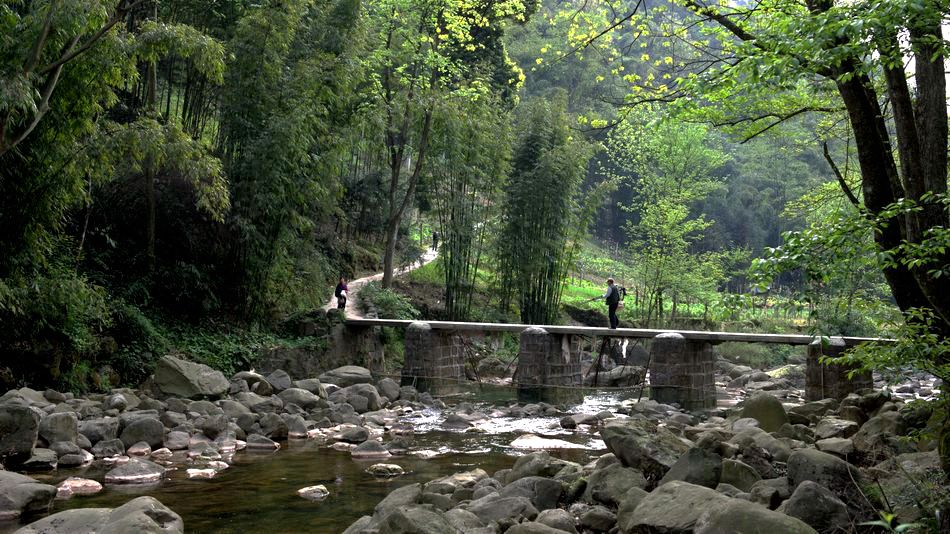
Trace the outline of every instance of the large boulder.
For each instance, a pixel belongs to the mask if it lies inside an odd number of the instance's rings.
[[[379,531],[391,534],[461,534],[461,532],[450,523],[443,514],[426,505],[410,505],[408,506],[401,506],[393,510],[381,519]]]
[[[796,489],[802,483],[806,481],[812,481],[827,488],[840,497],[849,505],[860,508],[867,505],[861,489],[864,478],[859,470],[849,463],[833,455],[812,449],[804,449],[794,452],[790,457],[787,464],[787,474],[790,486]]]
[[[95,444],[101,441],[115,439],[118,437],[119,423],[119,419],[112,417],[96,418],[83,420],[79,425],[79,432],[88,439],[91,444]]]
[[[56,413],[50,414],[42,418],[39,427],[39,436],[46,440],[46,442],[51,444],[57,442],[71,442],[75,443],[79,435],[78,424],[78,419],[74,413],[64,412],[66,413]]]
[[[499,496],[504,497],[520,496],[528,498],[537,510],[545,510],[555,508],[563,492],[563,487],[561,482],[549,478],[532,476],[522,478],[506,486],[499,491]]]
[[[398,507],[420,503],[422,492],[422,486],[418,483],[414,483],[396,489],[392,491],[375,506],[374,511],[374,515],[381,517],[385,515]]]
[[[162,448],[164,441],[164,426],[159,419],[151,417],[144,417],[131,421],[122,431],[119,439],[121,440],[126,448],[138,442],[144,442],[154,449]]]
[[[299,388],[293,387],[282,390],[278,395],[285,405],[290,404],[295,404],[305,410],[309,410],[317,406],[320,402],[320,398],[312,392]]]
[[[745,401],[741,414],[741,418],[752,418],[758,421],[761,428],[767,432],[774,432],[779,430],[783,424],[788,423],[788,416],[780,400],[774,396],[764,392],[760,392]]]
[[[266,378],[267,382],[269,383],[274,391],[278,393],[287,389],[293,387],[293,381],[289,374],[281,369],[277,369],[271,373]]]
[[[371,384],[360,383],[345,387],[330,394],[329,398],[330,402],[347,403],[353,406],[357,413],[364,413],[370,411],[377,411],[382,408],[385,403],[375,387]]]
[[[690,447],[667,429],[645,419],[632,418],[630,419],[610,422],[602,428],[600,434],[607,447],[625,466],[638,469],[650,480],[660,480],[676,462]]]
[[[780,506],[777,511],[799,519],[819,531],[847,531],[851,522],[846,504],[827,488],[814,482],[807,480],[799,484],[789,499]]]
[[[718,454],[694,447],[680,457],[661,480],[660,484],[678,480],[710,488],[714,488],[719,484],[722,472],[722,459]]]
[[[23,514],[46,513],[57,492],[56,487],[41,483],[27,476],[21,474],[0,470],[0,520],[7,520],[16,518]]]
[[[861,452],[870,455],[888,456],[888,452],[893,452],[896,437],[905,433],[906,428],[899,412],[891,411],[882,413],[873,417],[866,422],[861,427],[851,438],[856,449]]]
[[[536,452],[519,457],[515,462],[508,474],[505,480],[506,483],[511,483],[521,478],[529,476],[545,476],[549,477],[554,475],[564,466],[563,462],[552,457],[546,452]]]
[[[601,503],[615,508],[631,488],[645,489],[649,484],[641,472],[633,468],[625,467],[619,463],[615,463],[596,470],[589,476],[583,500],[593,503]]]
[[[642,499],[632,514],[622,516],[625,521],[619,524],[621,532],[668,533],[682,533],[691,532],[699,518],[708,511],[722,507],[732,499],[714,490],[681,481],[673,481],[659,487]]]
[[[142,534],[179,534],[185,532],[182,518],[153,497],[143,496],[138,497],[115,509],[101,508],[76,509],[63,511],[41,519],[18,530],[15,534],[65,534],[97,532],[103,534],[135,533]]]
[[[694,530],[695,534],[717,534],[727,532],[735,534],[759,534],[766,532],[789,534],[816,534],[815,530],[799,519],[780,513],[772,511],[765,507],[740,499],[730,499],[719,506],[708,508],[695,523]]]
[[[13,404],[0,404],[0,461],[15,465],[23,462],[29,459],[38,437],[39,427],[41,420],[41,412],[30,407]]]
[[[859,426],[856,422],[834,417],[830,417],[821,419],[815,428],[815,439],[840,438],[848,438],[852,436],[859,430]]]
[[[519,496],[509,497],[502,497],[496,492],[471,502],[467,506],[467,510],[475,515],[483,522],[487,524],[493,521],[500,522],[506,520],[512,520],[519,522],[524,519],[532,520],[538,515],[538,511],[528,498]]]
[[[319,376],[320,383],[329,383],[334,384],[342,388],[357,384],[371,384],[373,381],[372,376],[369,370],[363,367],[350,365],[341,367],[325,372]]]
[[[215,398],[220,397],[227,393],[230,385],[222,373],[204,364],[190,362],[167,355],[159,360],[153,376],[153,381],[157,391],[166,396],[173,396],[194,399],[208,397]]]

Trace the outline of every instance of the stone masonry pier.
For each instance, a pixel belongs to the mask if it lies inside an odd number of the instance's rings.
[[[689,411],[715,407],[716,401],[714,345],[723,342],[767,343],[809,346],[806,373],[806,395],[809,400],[828,397],[842,398],[849,393],[872,385],[868,374],[848,378],[849,368],[820,364],[821,356],[835,356],[852,346],[877,339],[871,338],[842,337],[819,340],[812,336],[800,335],[691,331],[673,331],[649,329],[613,329],[589,327],[434,321],[420,322],[380,319],[347,319],[346,326],[358,328],[389,326],[406,328],[405,366],[402,372],[402,384],[414,384],[422,390],[436,388],[443,391],[465,381],[465,348],[463,336],[502,332],[520,334],[519,359],[514,381],[522,398],[555,402],[564,402],[581,394],[583,381],[581,370],[581,347],[585,338],[648,338],[652,340],[650,355],[650,397],[664,403],[676,403]]]

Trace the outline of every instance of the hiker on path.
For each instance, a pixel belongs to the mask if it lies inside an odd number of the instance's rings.
[[[347,298],[347,293],[348,289],[345,277],[341,276],[339,282],[336,287],[334,294],[337,299],[337,309],[341,310],[345,309]]]
[[[589,299],[592,301],[604,299],[608,306],[608,311],[610,327],[612,329],[616,329],[619,323],[619,319],[616,314],[621,298],[621,290],[614,282],[613,278],[608,278],[607,283],[608,287],[606,293],[600,296]]]

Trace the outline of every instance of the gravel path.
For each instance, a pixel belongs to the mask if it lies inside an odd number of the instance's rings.
[[[363,315],[356,305],[360,289],[366,284],[372,281],[382,280],[384,274],[381,272],[375,274],[347,282],[348,290],[348,296],[345,311],[345,316],[353,318],[362,318]],[[424,266],[435,260],[437,256],[437,249],[429,249],[418,261],[408,266],[395,271],[394,276],[399,276]],[[336,298],[332,296],[324,307],[324,311],[328,310],[337,306]]]

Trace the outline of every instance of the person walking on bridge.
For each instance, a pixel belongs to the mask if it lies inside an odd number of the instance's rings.
[[[608,310],[610,329],[616,329],[619,323],[619,319],[616,314],[621,298],[621,290],[614,282],[614,278],[607,278],[607,289],[606,293],[600,296],[589,299],[592,301],[604,299],[608,306]]]

